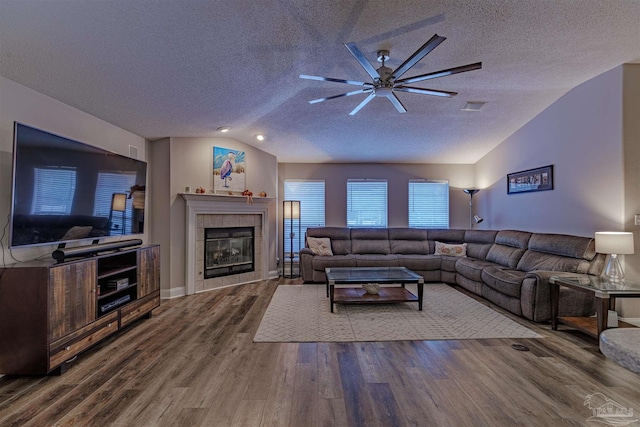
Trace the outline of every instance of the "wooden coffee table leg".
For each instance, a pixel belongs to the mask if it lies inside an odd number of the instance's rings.
[[[418,284],[418,299],[419,311],[422,311],[423,305],[423,299],[424,287],[424,283],[420,282]]]
[[[595,297],[596,305],[596,314],[597,328],[597,332],[598,338],[602,331],[603,331],[607,328],[608,318],[608,311],[610,302],[608,298],[603,298]]]

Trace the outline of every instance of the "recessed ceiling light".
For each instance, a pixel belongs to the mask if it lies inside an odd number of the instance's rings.
[[[259,141],[263,141],[265,140],[265,136],[262,134],[258,134],[257,136],[256,134],[256,139]]]
[[[219,132],[225,133],[230,131],[231,129],[231,127],[227,126],[220,126],[222,127],[218,127],[217,130]]]
[[[479,111],[486,103],[487,102],[477,101],[468,101],[461,109],[461,111]]]

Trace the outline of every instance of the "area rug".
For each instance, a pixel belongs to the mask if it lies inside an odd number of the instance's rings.
[[[432,340],[506,338],[542,338],[542,336],[445,284],[424,284],[423,311],[418,311],[417,303],[358,305],[334,304],[334,314],[330,310],[325,285],[282,285],[277,288],[259,326],[253,342],[338,342],[371,341]],[[407,289],[416,294],[415,285],[408,285]]]

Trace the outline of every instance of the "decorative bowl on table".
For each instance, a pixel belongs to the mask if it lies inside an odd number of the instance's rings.
[[[376,283],[366,283],[368,284],[363,284],[362,286],[365,290],[367,294],[377,295],[379,292],[380,285]]]

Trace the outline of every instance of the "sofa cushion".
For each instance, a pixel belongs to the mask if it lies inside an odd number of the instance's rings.
[[[465,230],[464,240],[467,244],[467,256],[481,260],[485,260],[488,253],[495,240],[498,231],[490,230]]]
[[[400,240],[390,240],[390,250],[392,254],[404,254],[425,255],[429,254],[429,245],[427,240],[422,241]]]
[[[390,254],[390,247],[388,235],[388,229],[384,228],[356,228],[351,230],[351,249],[353,254]]]
[[[506,268],[499,266],[488,266],[482,270],[481,276],[484,283],[491,288],[501,293],[512,297],[519,298],[520,296],[522,283],[526,276],[526,272]]]
[[[401,254],[397,255],[398,262],[398,266],[405,267],[413,271],[433,271],[440,270],[441,266],[441,257],[433,255],[421,255]]]
[[[354,254],[354,259],[355,257],[357,267],[398,267],[398,259],[396,255],[370,254],[368,255]]]
[[[455,244],[449,244],[436,241],[435,246],[434,255],[446,255],[458,257],[466,257],[467,249],[467,243]]]
[[[528,243],[528,248],[535,251],[567,257],[583,259],[590,261],[596,256],[595,247],[595,239],[591,238],[567,235],[559,234],[552,234],[534,233],[531,237]]]
[[[455,268],[457,273],[467,278],[477,282],[482,282],[482,278],[481,274],[483,269],[490,266],[495,266],[495,264],[491,262],[476,259],[467,257],[465,258],[460,258],[455,264]]]
[[[427,233],[426,229],[405,228],[391,228],[389,231],[389,236],[390,250],[392,254],[416,254],[425,255],[429,253],[429,245],[427,239]]]
[[[356,267],[356,260],[354,255],[344,255],[322,256],[317,255],[313,256],[312,263],[313,270],[323,271],[327,268],[336,267]]]
[[[495,242],[487,253],[486,260],[493,262],[512,269],[516,268],[527,247],[531,234],[532,233],[510,230],[498,231]]]
[[[461,260],[463,258],[453,256],[443,255],[438,255],[441,259],[441,271],[443,271],[455,273],[456,271],[455,265],[457,261]],[[451,283],[455,283],[455,279],[454,281]]]
[[[528,232],[512,230],[503,230],[498,232],[495,238],[495,243],[508,246],[522,249],[526,249],[528,247],[528,243],[531,237],[532,233]]]
[[[589,261],[582,259],[571,258],[529,250],[527,250],[518,264],[517,269],[527,272],[535,270],[557,271],[561,271],[573,273],[588,273],[590,265]]]
[[[427,229],[409,228],[388,228],[388,236],[390,240],[404,240],[419,241],[423,241],[427,240]]]
[[[308,248],[312,251],[314,255],[331,256],[333,255],[331,248],[331,242],[329,238],[324,237],[326,238],[307,237],[307,244]]]
[[[351,253],[351,232],[349,228],[343,227],[311,227],[306,230],[306,237],[326,237],[330,239],[332,251],[334,255],[346,255]]]

